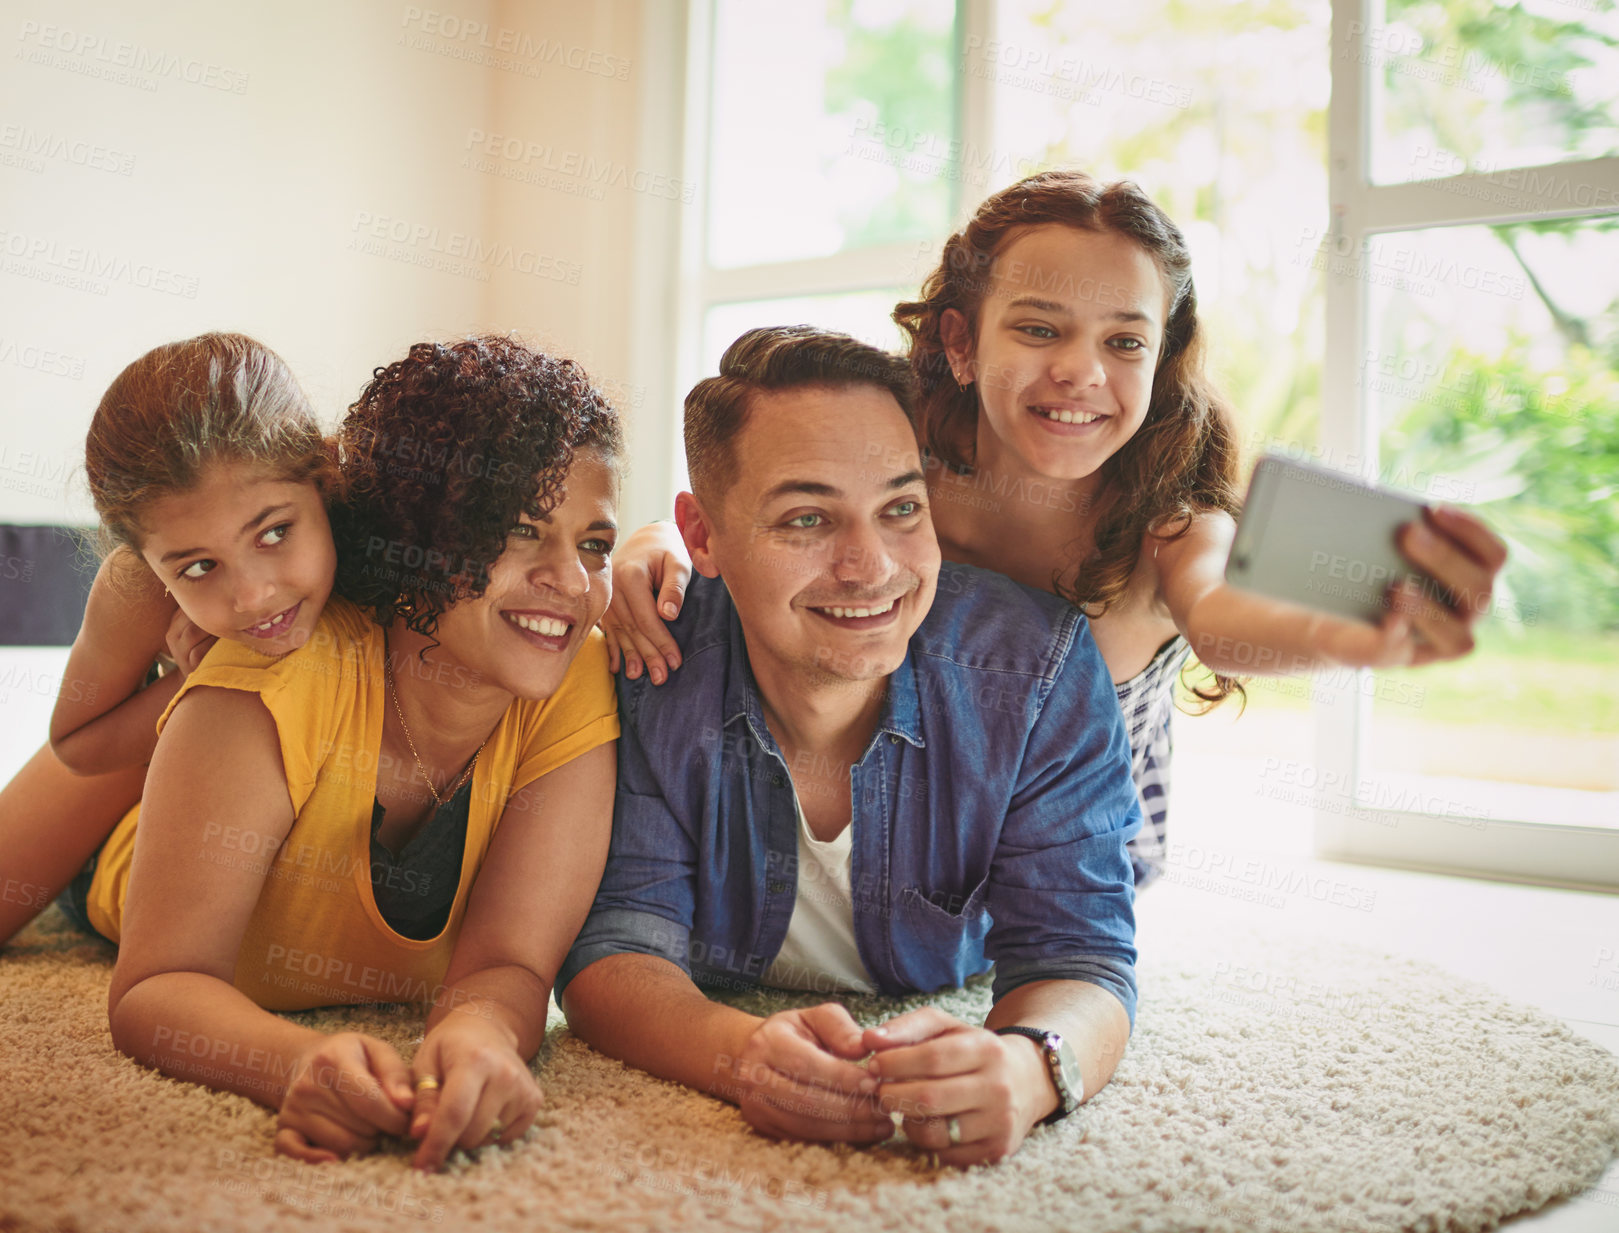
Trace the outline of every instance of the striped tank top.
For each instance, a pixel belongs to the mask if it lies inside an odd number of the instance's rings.
[[[1165,856],[1175,683],[1191,649],[1183,636],[1177,634],[1161,646],[1147,666],[1135,676],[1114,686],[1128,732],[1134,780],[1142,806],[1143,826],[1129,847],[1137,888],[1145,886],[1163,872]]]

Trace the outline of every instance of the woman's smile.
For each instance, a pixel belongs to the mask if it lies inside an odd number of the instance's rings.
[[[578,618],[559,614],[553,611],[530,610],[526,611],[503,610],[501,614],[513,631],[533,645],[545,650],[562,651],[568,647],[573,631],[579,626]]]

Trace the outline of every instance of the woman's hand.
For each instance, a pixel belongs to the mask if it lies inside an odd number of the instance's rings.
[[[544,1101],[529,1067],[516,1051],[516,1040],[495,1019],[482,1017],[483,1006],[475,1001],[449,1014],[432,1029],[412,1062],[416,1100],[408,1132],[420,1142],[412,1164],[425,1171],[436,1171],[456,1146],[466,1150],[513,1142],[527,1132]]]
[[[165,642],[169,655],[174,661],[182,680],[193,672],[207,652],[218,640],[216,636],[208,634],[193,623],[182,610],[176,608],[165,635]]]
[[[606,639],[611,670],[618,673],[622,661],[624,674],[632,680],[639,677],[644,667],[655,684],[662,684],[668,673],[681,665],[679,650],[664,622],[677,618],[692,571],[690,559],[677,528],[670,522],[654,522],[632,533],[613,555],[613,593],[611,603],[600,624]]]
[[[347,1032],[321,1038],[301,1056],[283,1096],[274,1143],[276,1151],[309,1163],[322,1163],[373,1150],[380,1134],[405,1135],[414,1098],[409,1070],[398,1053],[384,1042],[359,1033]]]

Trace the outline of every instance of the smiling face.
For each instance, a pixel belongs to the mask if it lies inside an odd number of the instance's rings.
[[[314,483],[279,480],[246,463],[219,463],[206,468],[202,480],[187,491],[155,500],[142,510],[139,552],[191,621],[207,633],[241,643],[266,655],[282,655],[306,643],[332,590],[336,556],[324,503]]]
[[[522,699],[541,700],[555,693],[583,642],[603,614],[611,598],[610,555],[616,540],[617,471],[610,459],[596,449],[579,450],[567,474],[563,499],[542,519],[522,515],[509,533],[505,549],[490,568],[490,583],[482,596],[455,603],[440,616],[435,637],[439,644],[427,656],[460,664],[480,679]]]
[[[682,495],[682,527],[700,521],[693,561],[702,572],[723,577],[737,607],[755,676],[815,683],[876,679],[897,669],[933,600],[941,555],[927,510],[922,467],[913,429],[892,394],[872,385],[804,387],[753,395],[747,420],[736,440],[736,479],[708,518],[688,495]]]
[[[1168,308],[1166,284],[1152,258],[1136,243],[1118,234],[1046,223],[1015,236],[996,256],[973,339],[962,314],[952,309],[942,322],[948,357],[959,380],[976,382],[979,395],[976,465],[985,471],[1072,481],[1090,476],[1138,430],[1146,416]]]

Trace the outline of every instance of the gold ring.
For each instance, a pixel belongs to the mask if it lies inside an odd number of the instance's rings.
[[[436,1091],[440,1089],[440,1082],[436,1077],[430,1076],[424,1076],[416,1081],[414,1088],[415,1092],[419,1095],[426,1091]]]
[[[504,1125],[501,1121],[496,1120],[485,1138],[486,1142],[498,1140],[504,1132]]]
[[[953,1147],[961,1143],[961,1132],[958,1117],[952,1116],[947,1119],[946,1124],[949,1142]]]

